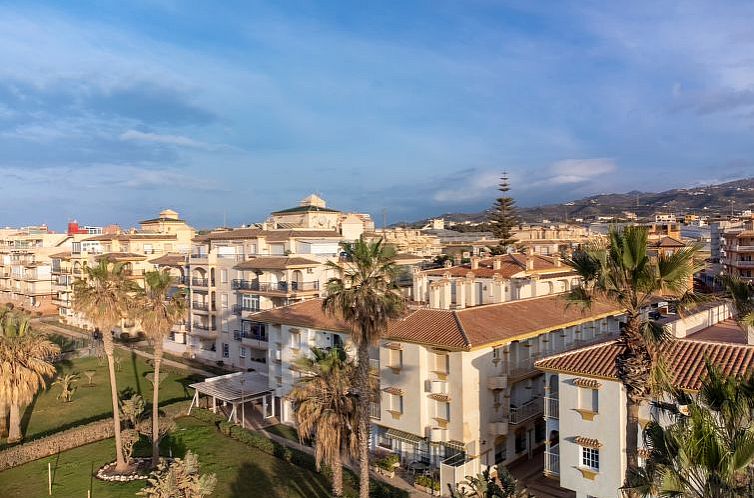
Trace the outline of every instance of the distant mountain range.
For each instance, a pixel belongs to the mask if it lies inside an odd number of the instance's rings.
[[[545,219],[553,222],[574,221],[575,219],[592,220],[600,216],[622,217],[623,212],[633,212],[640,218],[651,218],[656,213],[696,214],[712,216],[730,214],[731,208],[736,212],[754,208],[754,177],[715,185],[673,189],[657,193],[633,191],[621,194],[600,194],[564,203],[517,209],[521,218],[524,222],[540,222]],[[445,213],[436,217],[455,222],[483,222],[487,216],[487,211],[475,213]],[[398,223],[397,226],[422,226],[429,220],[420,220],[412,223]]]

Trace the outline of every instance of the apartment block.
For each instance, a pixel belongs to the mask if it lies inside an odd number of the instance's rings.
[[[723,242],[721,262],[726,273],[750,281],[754,280],[754,226],[751,221],[743,222],[743,227],[725,230],[722,234]]]
[[[567,292],[580,281],[574,271],[563,263],[559,255],[552,256],[528,255],[515,253],[487,258],[472,256],[469,264],[429,270],[415,270],[414,278],[413,298],[416,302],[426,304],[432,308],[443,309],[461,309],[472,306],[500,303]]]
[[[391,322],[384,338],[373,352],[370,367],[379,385],[379,396],[372,405],[372,451],[397,453],[403,464],[420,461],[440,470],[443,489],[493,465],[510,463],[520,458],[527,458],[547,439],[544,418],[545,375],[534,367],[534,362],[546,356],[617,336],[620,311],[609,305],[598,303],[588,312],[566,307],[562,296],[548,296],[456,310],[414,308],[402,319]],[[323,312],[320,300],[311,300],[255,314],[249,319],[269,337],[268,379],[275,395],[276,411],[287,424],[295,421],[287,395],[300,375],[294,367],[296,359],[309,354],[312,347],[326,348],[340,345],[353,354],[348,324]]]

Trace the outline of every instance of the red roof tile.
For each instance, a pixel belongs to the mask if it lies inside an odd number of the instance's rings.
[[[661,352],[675,386],[682,389],[699,390],[705,371],[705,357],[728,375],[742,376],[750,374],[754,365],[754,346],[681,339],[669,341],[661,347]],[[553,356],[539,361],[535,364],[539,369],[607,379],[618,379],[614,361],[623,348],[617,342],[612,341]]]

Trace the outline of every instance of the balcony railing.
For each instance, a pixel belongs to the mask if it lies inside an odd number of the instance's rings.
[[[243,311],[251,312],[255,312],[259,311],[259,305],[253,306],[239,304],[241,305],[237,304],[232,306],[232,310],[233,314],[237,315],[241,315]]]
[[[191,281],[192,286],[201,287],[208,287],[209,285],[209,279],[205,278],[192,278]]]
[[[252,331],[248,331],[234,330],[233,335],[234,333],[234,339],[239,340],[246,339],[259,341],[264,342],[268,342],[268,338],[266,334],[259,334]]]
[[[745,251],[754,251],[754,245],[738,245],[734,247],[735,252],[736,251],[742,252]]]
[[[196,323],[192,324],[192,330],[205,331],[213,331],[216,329],[209,324]]]
[[[530,419],[544,415],[543,414],[543,398],[538,397],[524,403],[520,406],[510,408],[509,423],[515,425],[522,423]]]
[[[315,291],[319,290],[319,282],[280,282],[274,283],[234,279],[232,282],[232,288],[236,290],[248,290],[262,292],[284,292],[282,293],[294,292]]]
[[[737,260],[733,262],[733,266],[748,268],[754,268],[754,261]]]
[[[173,285],[188,285],[189,281],[189,277],[182,277],[179,276],[175,277],[171,277],[171,281]]]
[[[557,420],[559,417],[559,400],[557,396],[546,396],[544,399],[544,417]]]
[[[209,304],[207,303],[193,302],[192,304],[192,308],[196,310],[207,311],[209,310]]]
[[[559,476],[559,445],[557,444],[553,446],[548,446],[544,454],[544,471],[545,475],[554,476]]]

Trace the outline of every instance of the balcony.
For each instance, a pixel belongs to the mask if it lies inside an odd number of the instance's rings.
[[[738,245],[733,247],[733,251],[740,252],[754,252],[754,245]]]
[[[552,476],[554,477],[559,476],[559,444],[552,446],[547,445],[544,455],[544,474],[547,476]]]
[[[136,278],[143,277],[145,272],[144,269],[124,269],[123,271],[123,275],[127,277],[128,277]]]
[[[208,260],[208,254],[206,253],[191,253],[190,256],[190,262],[193,264],[207,264]]]
[[[209,303],[192,302],[192,309],[196,311],[209,311]]]
[[[508,364],[507,374],[510,379],[517,379],[540,373],[534,366],[534,363],[541,358],[538,354],[525,359],[514,362]]]
[[[62,275],[71,274],[72,270],[69,268],[62,268],[53,266],[50,272],[54,275]]]
[[[237,304],[232,306],[232,310],[233,314],[240,316],[244,312],[258,312],[259,310],[258,305],[253,306],[247,305]]]
[[[487,381],[488,389],[493,390],[501,390],[506,389],[507,385],[507,376],[503,375],[499,376],[488,377]]]
[[[171,281],[174,286],[179,286],[188,285],[189,281],[189,277],[171,277]]]
[[[233,335],[234,339],[240,341],[244,344],[258,349],[268,349],[268,338],[266,334],[261,333],[257,333],[253,331],[246,331],[234,330]]]
[[[191,285],[195,287],[205,287],[205,288],[209,286],[209,279],[205,278],[192,278],[191,281]]]
[[[558,420],[559,416],[559,400],[557,395],[552,396],[546,396],[544,399],[544,418],[549,419]]]
[[[544,409],[543,402],[543,398],[537,397],[526,402],[520,406],[516,407],[512,406],[510,409],[509,423],[513,425],[517,425],[535,418],[542,417]]]
[[[319,282],[280,282],[274,283],[234,279],[232,282],[232,288],[235,290],[245,290],[254,291],[262,293],[291,293],[315,291],[319,291]]]
[[[754,268],[754,261],[737,260],[733,261],[733,266],[735,266],[741,268]]]
[[[507,419],[503,417],[499,417],[489,423],[488,426],[489,435],[493,437],[504,435],[508,435],[508,428],[509,424]]]

